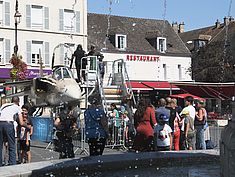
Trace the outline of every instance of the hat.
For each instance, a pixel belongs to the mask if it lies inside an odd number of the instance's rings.
[[[165,122],[168,122],[169,121],[169,117],[168,116],[164,114],[160,114],[159,116],[159,120],[161,120]]]
[[[183,110],[181,113],[181,115],[189,115],[189,111],[187,110]]]

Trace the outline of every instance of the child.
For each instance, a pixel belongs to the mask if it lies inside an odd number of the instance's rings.
[[[167,126],[167,121],[168,123],[169,119],[166,115],[162,114],[160,114],[158,119],[158,123],[155,127],[154,130],[155,148],[158,151],[167,151],[172,149],[172,134],[171,136],[172,130],[171,128],[168,124]]]
[[[185,110],[181,112],[181,116],[183,117],[184,121],[184,133],[186,142],[186,146],[188,150],[192,150],[195,149],[195,139],[196,135],[194,127],[194,122],[193,118],[190,117],[189,112],[190,111]]]
[[[125,111],[124,112],[122,115],[123,122],[124,126],[123,124],[124,128],[124,132],[125,142],[128,146],[129,139],[128,132],[129,122],[128,113],[129,112]]]
[[[24,122],[28,124],[26,125],[31,125],[31,128],[29,129],[24,127],[20,127],[20,142],[21,158],[21,162],[22,164],[25,156],[26,158],[28,163],[32,162],[31,161],[30,143],[30,136],[31,136],[33,132],[33,128],[31,120],[28,116],[28,112],[27,111],[23,111],[22,113],[23,119]]]

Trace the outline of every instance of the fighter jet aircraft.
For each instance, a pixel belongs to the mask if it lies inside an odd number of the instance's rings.
[[[34,78],[31,80],[22,81],[11,83],[5,83],[1,86],[5,87],[8,86],[16,87],[16,91],[12,94],[6,96],[10,97],[14,95],[22,96],[23,95],[28,95],[28,98],[33,102],[36,107],[49,106],[58,106],[65,103],[68,104],[73,105],[78,104],[80,100],[82,95],[80,87],[74,78],[72,73],[70,69],[68,67],[64,66],[55,66],[54,65],[52,74],[47,76],[40,77]]]

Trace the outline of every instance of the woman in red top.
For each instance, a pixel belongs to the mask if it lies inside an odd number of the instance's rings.
[[[134,115],[134,123],[136,130],[136,135],[135,137],[133,146],[134,150],[139,151],[151,151],[153,146],[153,139],[154,135],[153,126],[157,124],[155,116],[155,110],[153,106],[151,104],[149,99],[141,99],[139,102],[137,109]]]

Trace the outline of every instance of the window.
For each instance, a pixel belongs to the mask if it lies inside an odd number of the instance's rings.
[[[123,50],[125,50],[127,46],[126,41],[126,35],[122,35],[118,34],[116,35],[115,44],[116,48]]]
[[[179,80],[182,80],[182,69],[181,65],[178,65],[178,70],[179,76]]]
[[[75,30],[75,23],[74,12],[71,10],[64,10],[64,31],[67,32],[74,32]]]
[[[60,9],[59,12],[59,30],[62,31],[66,32],[73,33],[75,32],[80,33],[80,13],[79,11],[75,11],[67,9]]]
[[[4,64],[9,63],[9,61],[11,57],[11,48],[10,39],[8,39],[0,38],[0,64]]]
[[[3,45],[4,47],[3,38],[0,38],[0,64],[4,64],[3,57],[4,50],[2,49],[4,48]]]
[[[40,54],[42,57],[43,47],[43,42],[41,41],[32,41],[32,44],[31,53],[32,51],[31,56],[32,56],[31,59],[31,64],[34,65],[39,65],[40,63]]]
[[[45,29],[49,29],[49,9],[50,8],[41,6],[35,5],[27,5],[26,8],[26,26],[29,28],[41,30]]]
[[[7,25],[5,26],[10,26],[10,3],[8,2],[0,1],[0,26]]]
[[[3,23],[3,11],[4,13],[3,8],[4,10],[3,5],[3,1],[0,1],[0,24],[2,27]]]
[[[41,41],[26,41],[26,52],[27,64],[30,65],[37,65],[37,67],[40,63],[40,57],[42,58],[42,62],[44,66],[49,66],[50,64],[49,56],[50,58],[49,42]]]
[[[164,80],[167,80],[167,69],[166,64],[163,64],[164,76]]]
[[[194,43],[194,47],[196,50],[206,45],[207,41],[205,40],[195,40]]]
[[[43,7],[41,6],[32,5],[31,10],[31,28],[34,29],[43,29]]]
[[[166,38],[158,37],[157,40],[157,50],[162,53],[165,53],[166,51]]]

